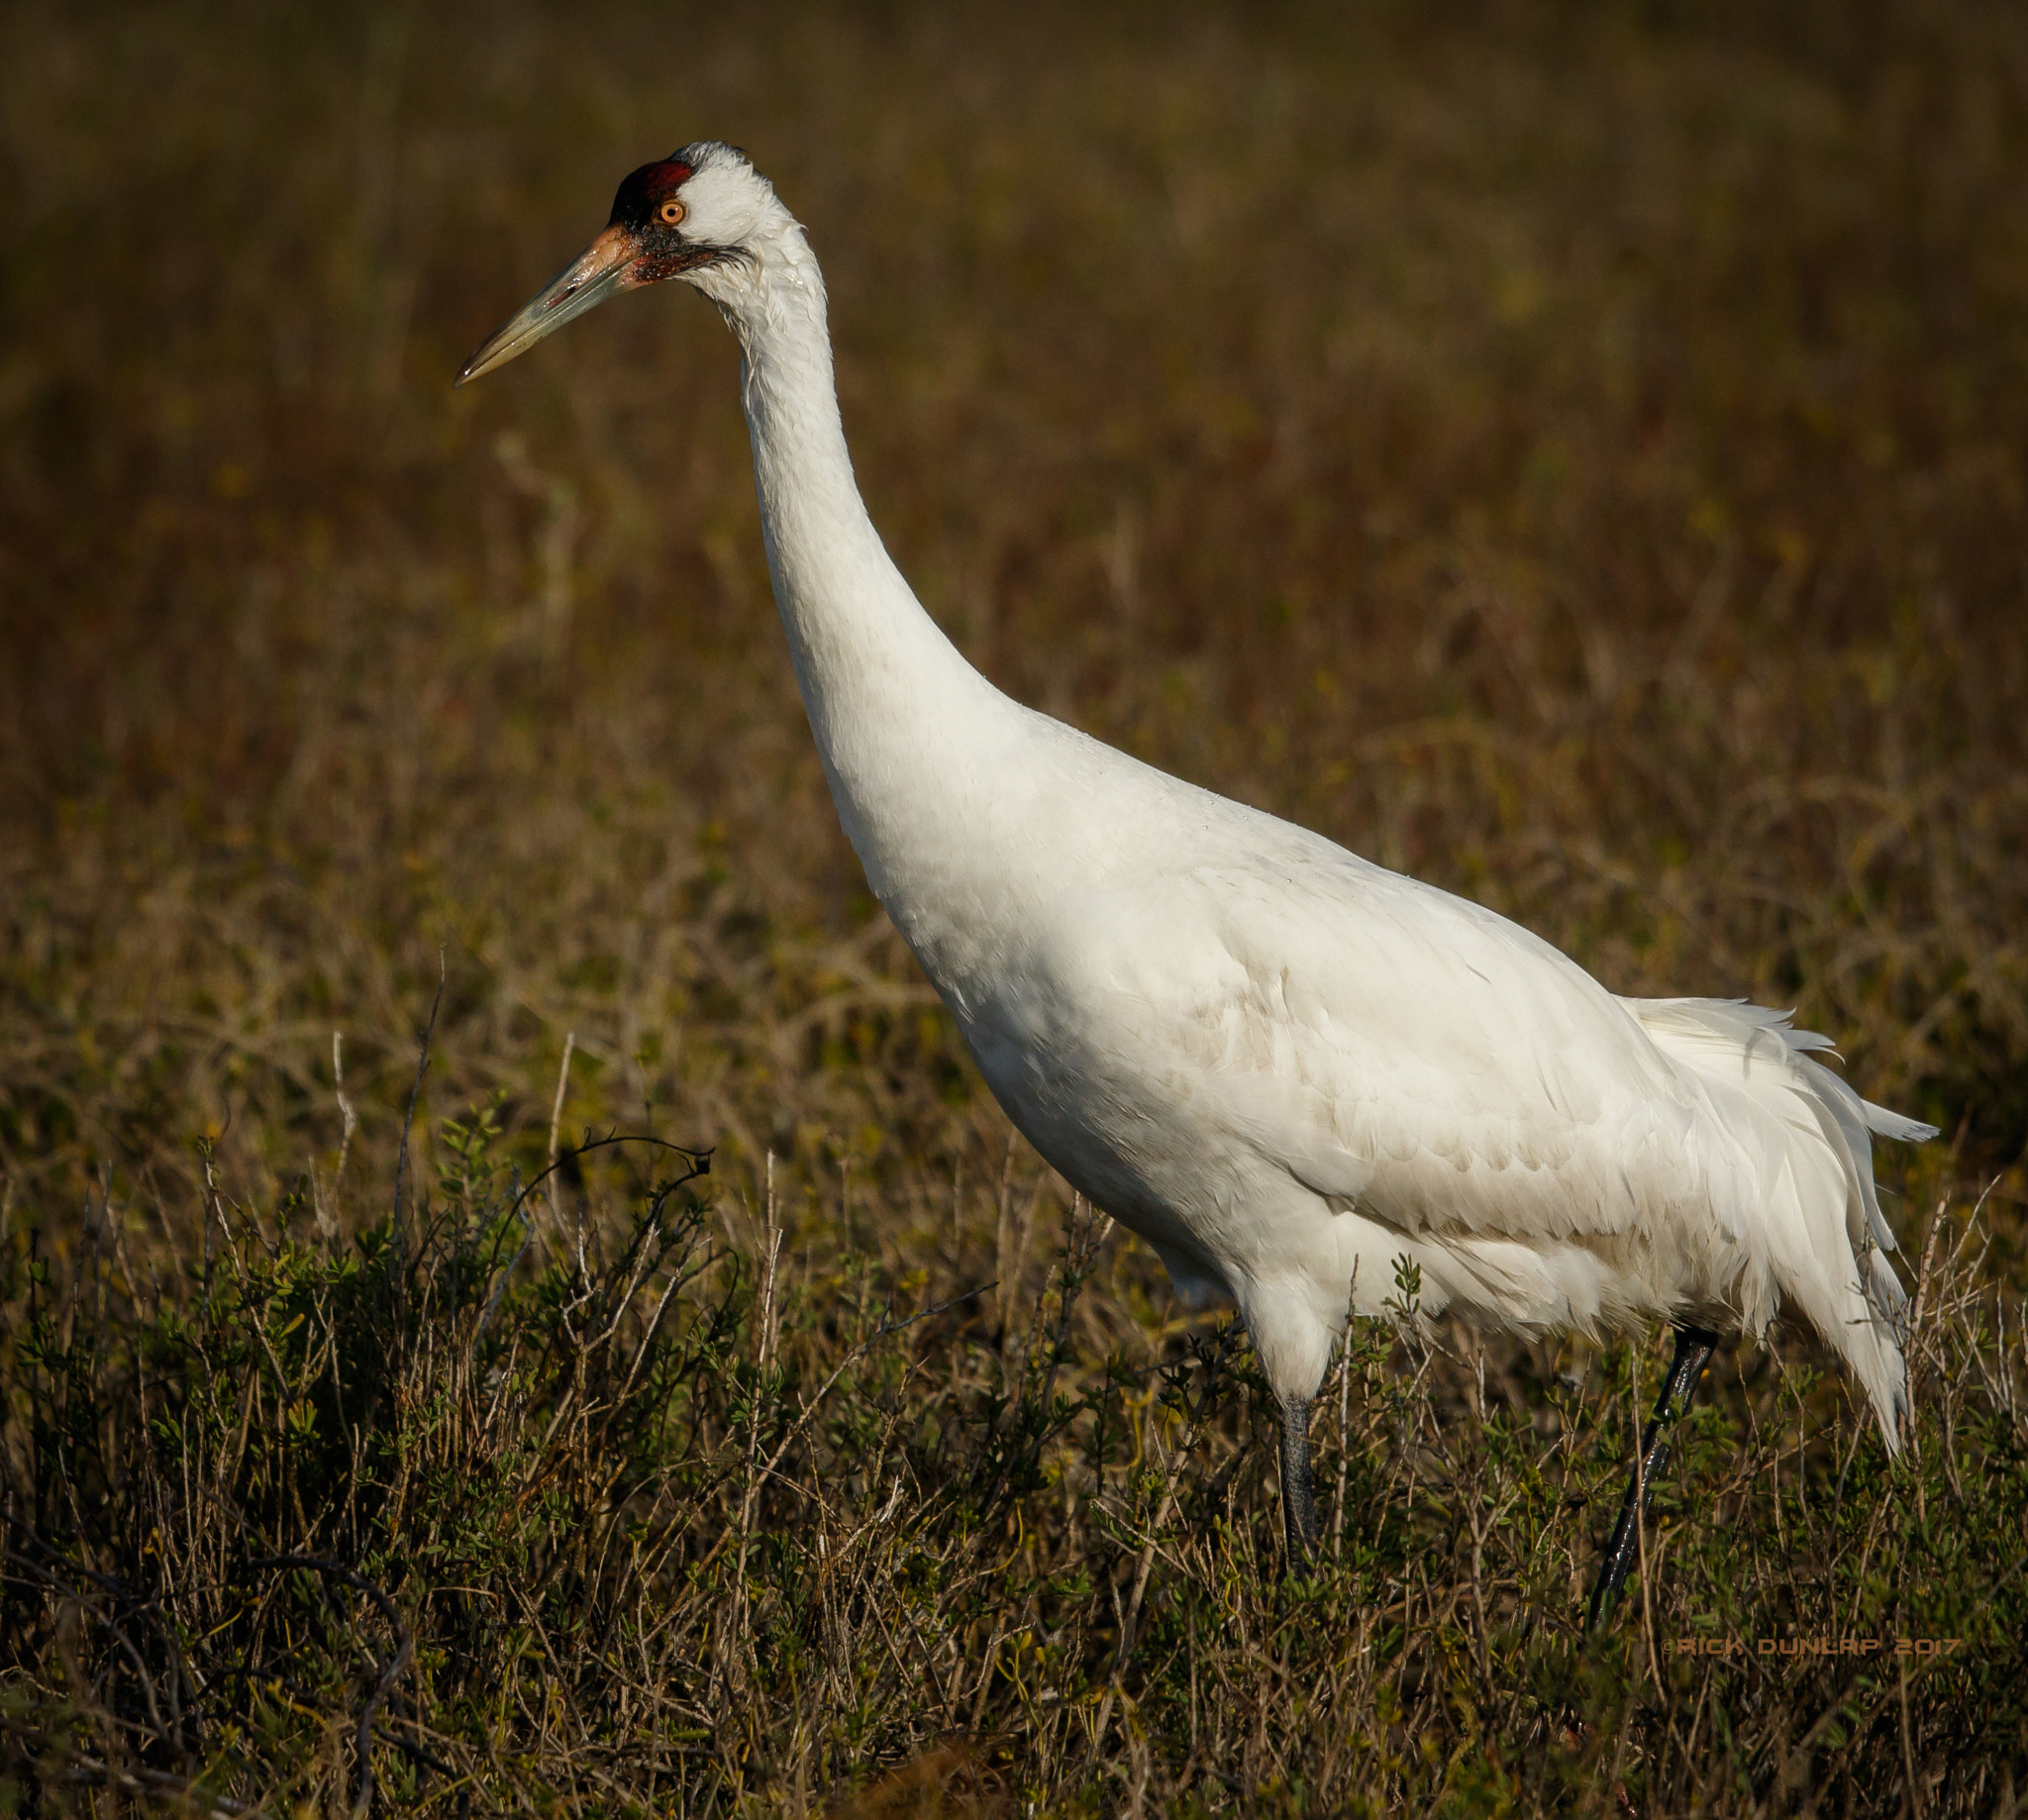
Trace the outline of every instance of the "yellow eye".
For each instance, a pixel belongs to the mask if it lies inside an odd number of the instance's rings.
[[[664,226],[673,227],[681,223],[685,215],[684,206],[678,201],[672,199],[662,203],[657,212],[659,221]]]

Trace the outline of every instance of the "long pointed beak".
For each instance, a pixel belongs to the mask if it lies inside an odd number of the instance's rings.
[[[620,226],[608,226],[577,258],[558,274],[544,289],[475,351],[454,383],[458,387],[508,362],[565,323],[624,290],[635,287],[629,276],[640,250],[633,237]]]

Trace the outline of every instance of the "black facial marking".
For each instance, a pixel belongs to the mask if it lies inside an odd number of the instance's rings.
[[[646,247],[633,267],[634,282],[642,284],[659,281],[722,261],[733,254],[726,249],[682,243],[678,232],[664,229],[659,231],[662,239],[674,244],[666,249]]]

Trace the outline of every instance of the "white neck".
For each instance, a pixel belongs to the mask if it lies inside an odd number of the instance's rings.
[[[880,541],[858,491],[838,407],[821,273],[799,226],[785,221],[747,262],[714,268],[706,285],[743,345],[743,402],[750,427],[767,561],[803,700],[845,830],[882,902],[902,921],[912,879],[940,868],[936,854],[966,812],[961,780],[1023,713],[977,674],[924,611]]]

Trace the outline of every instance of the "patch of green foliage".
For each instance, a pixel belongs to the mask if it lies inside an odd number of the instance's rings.
[[[1764,1362],[1694,1407],[1614,1627],[1585,1640],[1578,1606],[1656,1373],[1646,1348],[1613,1351],[1588,1374],[1542,1348],[1480,1352],[1427,1327],[1404,1271],[1391,1319],[1357,1324],[1317,1406],[1323,1548],[1311,1573],[1285,1575],[1271,1476],[1273,1404],[1234,1328],[1198,1329],[1094,1356],[1073,1319],[1110,1223],[1073,1205],[1054,1266],[1032,1298],[886,1280],[865,1262],[807,1284],[770,1227],[754,1261],[723,1243],[702,1159],[643,1140],[583,1149],[648,1169],[610,1218],[520,1179],[485,1109],[439,1130],[437,1191],[344,1239],[297,1201],[264,1213],[210,1197],[206,1254],[164,1283],[134,1267],[129,1212],[97,1206],[84,1252],[56,1269],[36,1227],[15,1224],[0,1252],[5,1466],[0,1485],[0,1812],[725,1812],[1401,1813],[1871,1811],[1913,1776],[1922,1813],[1990,1814],[2009,1800],[2028,1724],[2021,1650],[2028,1450],[2018,1339],[2003,1338],[1965,1224],[1940,1209],[1924,1255],[1910,1346],[1920,1425],[1901,1462],[1802,1365]]]

